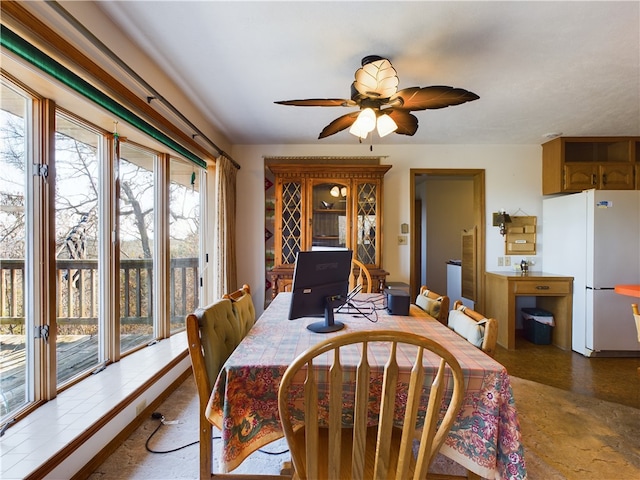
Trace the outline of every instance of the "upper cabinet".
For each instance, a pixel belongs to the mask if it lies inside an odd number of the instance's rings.
[[[382,204],[384,175],[392,167],[388,165],[351,165],[275,164],[268,167],[275,176],[275,210],[274,267],[271,273],[274,297],[279,291],[287,291],[290,287],[297,252],[325,248],[347,248],[353,250],[355,257],[367,266],[376,284],[374,291],[383,287],[387,272],[382,269]]]
[[[640,137],[559,137],[542,145],[543,149],[543,194],[577,192],[588,189],[627,190],[640,189],[640,162]]]

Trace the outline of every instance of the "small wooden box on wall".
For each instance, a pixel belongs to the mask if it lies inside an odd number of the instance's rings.
[[[511,223],[507,223],[507,232],[505,236],[505,255],[536,255],[536,226],[537,216],[511,216]]]

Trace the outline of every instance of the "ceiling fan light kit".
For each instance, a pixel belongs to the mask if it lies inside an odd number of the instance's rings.
[[[321,139],[339,132],[348,128],[350,133],[362,140],[377,127],[378,134],[381,138],[393,132],[410,136],[414,135],[418,127],[418,119],[409,112],[428,109],[438,109],[477,100],[479,96],[464,89],[445,86],[414,87],[398,90],[399,81],[396,71],[388,59],[375,55],[370,55],[362,58],[362,67],[355,72],[355,79],[351,86],[351,99],[308,99],[281,101],[274,102],[281,105],[302,106],[330,106],[359,107],[360,111],[352,112],[337,118],[324,128],[318,138]]]
[[[349,131],[352,134],[361,138],[366,138],[369,132],[373,131],[376,126],[376,115],[372,108],[364,108],[357,117],[355,121],[352,125]]]
[[[379,136],[382,137],[394,132],[398,129],[397,125],[390,116],[385,114],[381,114],[377,119],[377,131]]]

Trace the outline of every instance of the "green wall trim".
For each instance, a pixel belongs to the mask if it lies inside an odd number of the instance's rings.
[[[202,159],[162,132],[123,106],[74,73],[13,32],[4,25],[0,25],[0,45],[17,55],[85,97],[136,128],[203,168],[207,168],[207,163]]]

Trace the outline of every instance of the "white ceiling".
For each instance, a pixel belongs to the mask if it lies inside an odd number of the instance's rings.
[[[541,144],[545,134],[557,132],[569,136],[640,135],[640,1],[613,2],[429,1],[393,2],[365,1],[314,2],[302,1],[130,1],[99,1],[99,6],[174,79],[233,144],[352,144],[358,140],[346,131],[318,141],[317,136],[327,123],[350,110],[343,107],[299,107],[276,105],[273,101],[306,98],[349,98],[351,82],[363,56],[375,54],[389,58],[398,72],[401,87],[445,85],[467,89],[481,96],[479,100],[445,109],[414,112],[419,120],[418,132],[412,137],[394,134],[374,142],[389,144]],[[153,78],[144,79],[153,86]]]

